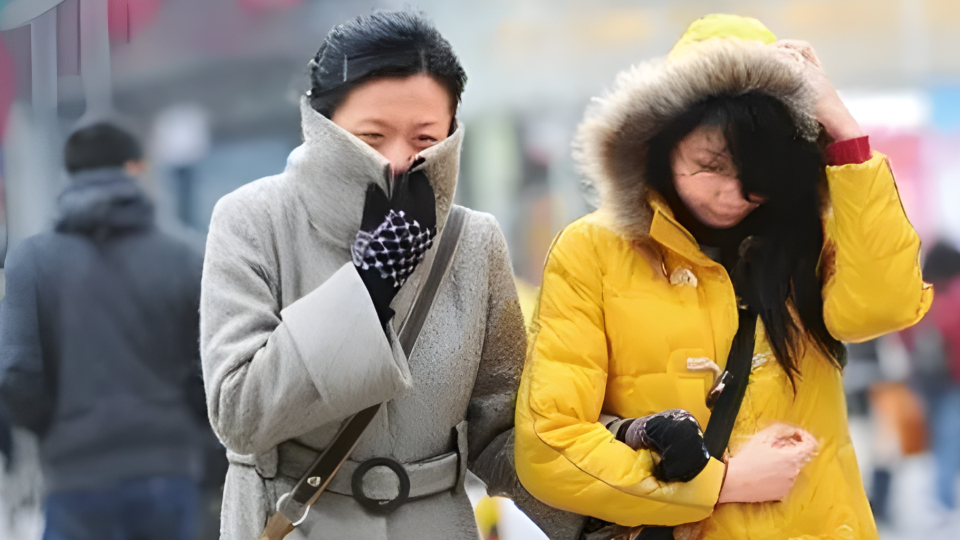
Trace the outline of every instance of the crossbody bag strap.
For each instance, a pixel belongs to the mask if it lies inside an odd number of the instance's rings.
[[[294,488],[278,500],[276,512],[268,521],[258,540],[280,540],[292,531],[306,516],[309,510],[329,484],[333,477],[355,448],[360,437],[379,410],[382,404],[377,404],[361,411],[346,421],[332,441],[298,481]],[[398,339],[404,354],[409,358],[413,351],[424,324],[433,304],[440,286],[452,264],[466,220],[466,210],[458,206],[452,206],[438,244],[436,253],[428,275],[399,334]]]
[[[745,309],[739,309],[739,325],[731,346],[725,370],[719,380],[722,387],[704,432],[704,444],[712,457],[722,461],[731,436],[734,425],[744,398],[750,375],[754,353],[757,315]],[[584,540],[617,540],[621,539],[640,540],[674,540],[673,527],[657,526],[644,527],[637,533],[635,528],[614,525],[610,525],[596,532],[583,535]]]
[[[434,260],[423,287],[413,305],[401,329],[398,337],[402,350],[408,358],[411,354],[443,280],[448,272],[456,252],[466,219],[466,210],[459,206],[452,206],[442,233]]]
[[[744,398],[752,366],[754,352],[757,315],[744,309],[739,309],[739,326],[733,340],[725,371],[726,376],[722,383],[724,387],[718,397],[704,433],[704,444],[712,457],[722,461],[732,433],[733,428]]]

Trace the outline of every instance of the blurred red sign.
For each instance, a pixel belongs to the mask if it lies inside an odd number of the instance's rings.
[[[304,0],[237,0],[238,4],[250,11],[258,13],[269,10],[284,9],[296,7],[302,4]]]
[[[0,39],[0,140],[2,140],[5,130],[11,106],[16,97],[17,91],[15,77],[15,66],[12,58],[5,46],[4,42]]]

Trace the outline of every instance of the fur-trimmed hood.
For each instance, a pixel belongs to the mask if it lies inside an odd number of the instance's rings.
[[[611,215],[616,232],[632,240],[639,239],[647,234],[652,216],[650,202],[651,194],[646,182],[646,154],[649,141],[670,122],[694,104],[712,96],[741,94],[752,91],[764,92],[784,103],[796,122],[800,136],[810,140],[816,139],[819,128],[814,114],[815,92],[805,80],[800,65],[784,59],[775,48],[759,40],[733,37],[711,37],[702,41],[685,43],[666,58],[644,62],[626,69],[617,76],[613,89],[603,97],[595,99],[578,129],[574,142],[574,157],[584,178],[597,189],[600,197],[600,208]]]

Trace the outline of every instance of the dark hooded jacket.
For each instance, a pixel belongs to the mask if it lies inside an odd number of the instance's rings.
[[[11,251],[6,260],[6,294],[0,305],[0,400],[15,424],[28,428],[40,436],[40,455],[47,491],[97,488],[125,480],[160,475],[198,477],[202,471],[201,422],[205,422],[198,355],[198,309],[202,256],[153,228],[153,207],[131,179],[117,168],[80,172],[61,196],[55,230],[28,238]]]

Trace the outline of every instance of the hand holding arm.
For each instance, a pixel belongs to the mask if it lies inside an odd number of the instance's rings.
[[[757,433],[733,456],[727,460],[727,470],[725,480],[720,492],[718,503],[752,503],[782,500],[789,494],[801,470],[816,454],[819,444],[811,434],[802,429],[785,424],[775,424]]]

